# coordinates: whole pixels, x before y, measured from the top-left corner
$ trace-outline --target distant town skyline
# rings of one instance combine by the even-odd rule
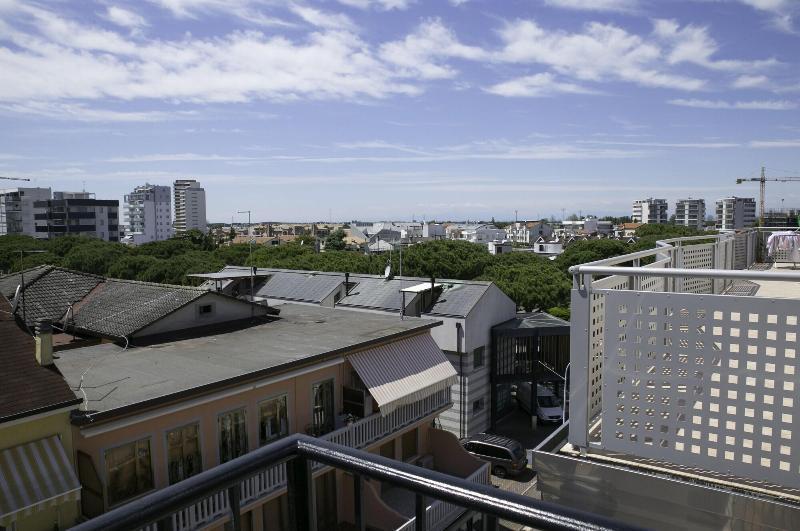
[[[630,215],[632,200],[651,196],[667,198],[672,215],[676,198],[704,198],[708,205],[730,195],[758,198],[757,183],[735,185],[736,177],[756,177],[763,163],[770,178],[800,174],[800,4],[790,1],[512,0],[500,3],[483,0],[349,0],[286,3],[263,0],[174,0],[41,3],[0,0],[0,121],[0,175],[32,178],[31,183],[1,182],[0,188],[25,185],[96,192],[98,198],[120,200],[138,184],[172,185],[175,179],[198,179],[206,190],[208,222],[246,221],[237,211],[251,209],[253,220],[342,221],[353,219],[498,219],[558,217],[562,214]],[[800,207],[799,183],[768,183],[767,208]]]

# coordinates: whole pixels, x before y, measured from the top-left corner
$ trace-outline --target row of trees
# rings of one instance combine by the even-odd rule
[[[394,274],[401,272],[400,252],[384,255],[365,255],[358,252],[339,250],[340,234],[328,238],[325,253],[316,253],[313,238],[309,237],[276,247],[257,246],[249,259],[249,246],[245,244],[216,247],[212,238],[195,230],[180,237],[133,247],[88,238],[66,237],[43,241],[23,236],[0,236],[0,270],[12,271],[44,264],[52,264],[76,270],[117,278],[177,284],[196,283],[187,274],[220,270],[225,265],[252,265],[263,267],[372,274],[382,274],[389,260]],[[636,250],[653,248],[656,239],[697,234],[684,227],[645,225],[639,229],[641,237],[635,246],[617,240],[593,240],[577,242],[571,245],[555,260],[548,260],[532,253],[517,252],[495,256],[489,254],[485,247],[462,241],[431,241],[404,249],[402,259],[402,275],[468,280],[475,279],[493,281],[525,311],[543,309],[560,316],[568,317],[571,280],[568,270],[573,265],[625,254]]]

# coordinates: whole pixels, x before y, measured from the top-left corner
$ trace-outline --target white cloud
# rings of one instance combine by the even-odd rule
[[[215,162],[246,161],[260,160],[256,158],[236,156],[231,156],[212,154],[182,153],[174,153],[170,154],[156,154],[122,157],[115,157],[106,159],[106,162],[119,163],[165,162],[178,162],[201,161]]]
[[[744,89],[765,87],[769,85],[769,80],[766,76],[760,75],[743,75],[734,80],[732,86],[735,88]]]
[[[670,64],[691,63],[710,69],[716,70],[749,72],[755,69],[761,69],[777,65],[779,63],[774,59],[750,60],[713,59],[720,47],[710,36],[706,27],[688,25],[681,28],[676,21],[660,19],[654,22],[654,34],[672,47],[667,57]]]
[[[330,29],[339,29],[351,31],[355,31],[356,27],[352,20],[344,14],[326,12],[307,6],[294,4],[289,7],[291,11],[308,23],[321,28]]]
[[[580,143],[602,145],[634,146],[639,147],[668,148],[693,149],[724,149],[741,147],[741,144],[729,142],[639,142],[617,141],[603,141],[587,140],[578,142]]]
[[[557,80],[555,76],[551,73],[539,73],[514,79],[496,84],[485,89],[488,92],[497,95],[509,97],[540,97],[551,96],[559,93],[582,94],[596,94],[596,92],[590,89],[577,84]]]
[[[544,3],[549,6],[554,7],[574,10],[595,11],[605,11],[628,12],[635,11],[638,7],[638,0],[544,0]]]
[[[424,79],[442,79],[455,77],[458,71],[442,60],[453,58],[472,60],[481,60],[490,56],[483,48],[462,44],[451,30],[444,26],[440,19],[434,19],[423,22],[414,33],[407,36],[403,40],[386,43],[380,47],[380,57],[385,61],[397,67],[406,75],[410,77],[420,77]]]
[[[283,36],[267,35],[259,31],[239,31],[217,37],[197,38],[187,34],[179,40],[138,40],[64,19],[48,11],[36,8],[26,8],[25,15],[34,20],[38,33],[15,31],[8,36],[14,47],[0,47],[0,68],[6,80],[0,87],[0,102],[44,102],[68,99],[99,100],[107,98],[122,100],[146,99],[196,103],[219,102],[242,102],[260,99],[287,100],[300,98],[335,99],[385,98],[391,95],[420,93],[420,89],[399,78],[408,74],[382,61],[361,38],[350,32],[339,30],[321,30],[293,40]]]
[[[449,2],[452,6],[457,7],[467,3],[470,0],[449,0]]]
[[[350,7],[354,7],[360,9],[372,9],[376,8],[388,11],[391,10],[405,10],[416,0],[338,0],[339,3]]]
[[[19,102],[21,103],[0,104],[0,111],[46,118],[83,122],[155,122],[185,118],[190,118],[196,114],[192,111],[177,111],[173,112],[155,111],[118,111],[107,109],[91,108],[83,104],[69,104],[54,102]]]
[[[782,140],[769,140],[751,141],[749,144],[750,147],[755,148],[800,148],[800,139],[786,139]]]
[[[739,0],[739,2],[754,8],[771,14],[771,20],[772,26],[781,31],[792,33],[794,32],[794,17],[800,10],[800,4],[795,0]]]
[[[704,80],[671,73],[661,61],[662,49],[654,42],[648,42],[644,39],[612,24],[588,23],[582,33],[569,33],[564,31],[544,29],[531,20],[516,20],[509,23],[499,32],[505,46],[497,58],[510,63],[536,63],[551,66],[560,74],[591,81],[620,80],[631,82],[644,86],[661,87],[692,91],[701,89],[707,84]]]
[[[140,15],[132,11],[116,6],[108,6],[107,10],[104,16],[107,20],[119,26],[134,30],[142,28],[148,25],[147,21]]]
[[[223,14],[235,17],[252,24],[267,26],[292,26],[293,24],[282,19],[266,14],[263,8],[268,7],[274,3],[267,0],[148,0],[153,3],[168,11],[177,18],[186,19],[195,19],[202,15],[212,14],[217,15]]]
[[[755,110],[767,110],[778,111],[795,109],[799,106],[794,102],[783,100],[740,101],[730,102],[722,100],[682,99],[674,99],[667,102],[672,105],[696,108],[713,109]]]

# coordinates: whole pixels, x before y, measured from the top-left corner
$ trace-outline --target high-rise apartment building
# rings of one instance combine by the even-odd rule
[[[148,242],[165,240],[173,236],[171,201],[171,190],[169,186],[146,185],[135,187],[132,193],[125,195],[125,209],[124,214],[128,229],[126,233],[126,241],[137,245]]]
[[[97,200],[94,193],[84,192],[63,192],[55,191],[52,198],[33,202],[36,236],[40,238],[50,238],[68,235],[78,235],[94,237],[107,241],[119,241],[119,222],[118,218],[119,200]]]
[[[704,199],[695,199],[690,198],[686,199],[680,199],[676,202],[675,223],[699,230],[703,230],[705,224],[706,208]]]
[[[0,190],[0,235],[15,234],[44,238],[45,236],[37,234],[34,216],[34,202],[51,199],[51,188],[30,188],[16,187]]]
[[[206,218],[206,204],[205,191],[201,186],[199,182],[195,180],[176,180],[174,183],[174,194],[175,216],[174,228],[176,234],[195,229],[205,232],[207,223]]]
[[[635,222],[653,224],[666,224],[668,221],[667,211],[668,207],[666,199],[662,199],[646,198],[648,199],[637,200],[633,202],[632,219]]]
[[[756,218],[756,202],[754,198],[741,198],[736,196],[721,199],[716,202],[716,228],[719,230],[732,230],[754,226]]]

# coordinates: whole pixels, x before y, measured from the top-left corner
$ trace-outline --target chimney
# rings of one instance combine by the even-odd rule
[[[35,339],[35,350],[37,362],[42,366],[49,366],[53,364],[53,353],[52,326],[50,320],[42,320],[37,323],[35,327],[36,336]]]

